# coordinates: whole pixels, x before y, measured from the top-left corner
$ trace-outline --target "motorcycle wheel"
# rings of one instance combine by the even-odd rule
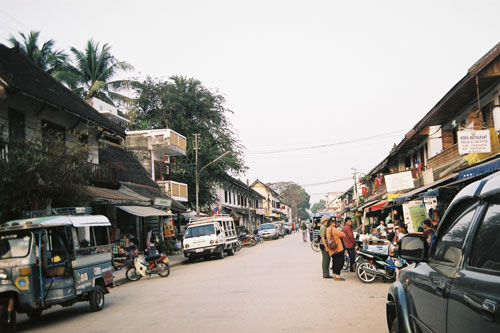
[[[142,275],[139,274],[135,268],[136,267],[132,267],[128,269],[127,268],[126,274],[126,278],[131,281],[136,281],[140,279],[141,279]]]
[[[350,262],[348,254],[346,254],[344,258],[343,270],[349,270]]]
[[[360,261],[356,268],[356,272],[358,277],[362,282],[366,283],[370,283],[374,281],[377,275],[373,275],[368,273],[363,270],[363,267],[369,267],[373,269],[375,269],[376,268],[367,261]]]
[[[158,271],[159,276],[163,277],[167,277],[170,273],[170,265],[167,265],[163,263],[158,263],[157,265],[159,270]]]
[[[258,243],[253,239],[251,239],[250,246],[252,247],[256,245]]]

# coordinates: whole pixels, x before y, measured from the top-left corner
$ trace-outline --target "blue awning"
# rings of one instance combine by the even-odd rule
[[[496,159],[478,166],[472,167],[461,171],[460,170],[458,179],[461,180],[469,178],[475,177],[486,174],[491,173],[495,171],[500,170],[500,158],[496,158]]]
[[[423,186],[413,190],[393,199],[393,203],[396,205],[400,205],[409,200],[416,195],[427,190],[437,186],[442,185],[453,180],[457,177],[457,173],[454,173],[432,183]],[[433,192],[435,191],[430,191]]]
[[[439,192],[440,188],[438,188],[422,193],[419,194],[419,199],[422,199],[432,197],[439,197]]]

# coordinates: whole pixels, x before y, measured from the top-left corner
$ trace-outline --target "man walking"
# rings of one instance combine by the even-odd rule
[[[352,228],[352,220],[350,217],[346,217],[345,220],[345,226],[344,226],[341,231],[347,236],[342,240],[344,240],[344,244],[347,252],[349,256],[350,267],[350,271],[353,272],[355,271],[355,258],[356,254],[355,249],[356,244]]]
[[[307,242],[306,238],[307,234],[307,228],[308,230],[306,223],[303,221],[302,220],[301,227],[303,239],[304,242]]]
[[[320,247],[322,254],[322,268],[323,278],[332,278],[332,277],[329,273],[330,260],[330,256],[327,250],[327,237],[326,233],[327,229],[330,225],[331,221],[329,216],[322,216],[320,222],[321,226],[320,227],[320,239],[321,237]]]

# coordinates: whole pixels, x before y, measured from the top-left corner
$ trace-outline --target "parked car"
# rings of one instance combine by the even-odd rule
[[[283,225],[283,226],[285,229],[286,234],[291,234],[292,230],[292,222],[285,222]]]
[[[280,222],[274,222],[275,225],[278,232],[278,236],[284,238],[285,234],[285,230],[282,223]]]
[[[278,236],[278,231],[274,223],[266,223],[260,225],[258,231],[259,236],[263,238],[264,239],[278,239],[279,235]]]
[[[409,234],[400,241],[399,256],[404,259],[413,261],[415,263],[401,270],[397,279],[391,286],[387,297],[386,310],[387,322],[390,332],[500,332],[500,172],[469,185],[459,192],[446,211],[437,230],[433,243],[429,249],[426,239],[420,234]]]

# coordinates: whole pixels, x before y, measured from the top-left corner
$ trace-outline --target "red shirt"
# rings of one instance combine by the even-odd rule
[[[354,248],[356,245],[352,229],[349,225],[345,225],[342,229],[342,231],[346,236],[344,239],[344,244],[346,249]]]

